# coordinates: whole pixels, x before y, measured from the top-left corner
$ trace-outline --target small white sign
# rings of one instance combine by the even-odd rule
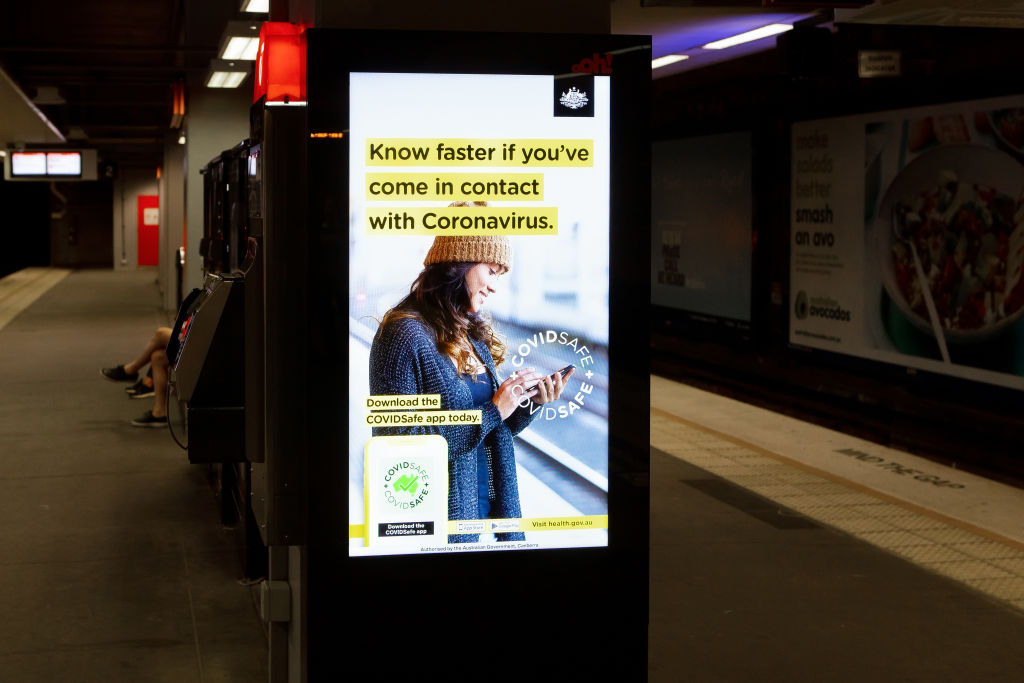
[[[158,207],[149,207],[143,209],[143,226],[159,226],[159,211]]]
[[[860,50],[858,54],[858,73],[860,78],[891,77],[897,77],[901,75],[901,50]]]
[[[448,446],[443,436],[429,435],[383,436],[371,438],[365,448],[364,478],[364,494],[366,501],[365,541],[368,547],[404,548],[413,552],[424,546],[447,545],[448,501]]]

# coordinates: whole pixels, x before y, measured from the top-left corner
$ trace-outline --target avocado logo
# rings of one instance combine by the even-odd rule
[[[430,491],[429,483],[430,479],[430,472],[416,461],[402,460],[389,466],[386,470],[383,477],[383,493],[385,501],[393,508],[399,510],[412,510],[422,505],[429,495]]]
[[[800,290],[797,295],[794,308],[794,313],[798,319],[802,320],[807,318],[809,310],[808,298],[805,291]]]

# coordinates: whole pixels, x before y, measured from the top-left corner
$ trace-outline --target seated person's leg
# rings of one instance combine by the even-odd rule
[[[167,396],[168,360],[165,352],[162,348],[153,352],[150,358],[150,362],[153,373],[154,393],[154,408],[132,422],[133,426],[146,427],[162,427],[167,425]]]
[[[155,351],[165,349],[170,338],[171,328],[159,327],[142,351],[134,360],[122,365],[102,369],[101,373],[104,377],[113,381],[132,381],[136,380],[140,369],[150,362],[150,358]]]

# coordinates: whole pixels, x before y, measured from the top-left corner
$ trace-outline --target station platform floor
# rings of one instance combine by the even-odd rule
[[[1024,491],[658,377],[651,377],[651,551],[649,681],[1020,681],[1024,655]],[[133,428],[128,422],[151,406],[148,400],[128,400],[119,386],[100,378],[98,368],[127,361],[168,317],[160,307],[154,271],[28,269],[0,280],[0,574],[8,587],[0,602],[0,682],[119,681],[267,681],[266,636],[242,570],[239,529],[222,527],[206,466],[192,465],[163,430]]]

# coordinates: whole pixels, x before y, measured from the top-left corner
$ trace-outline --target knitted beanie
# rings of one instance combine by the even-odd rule
[[[492,263],[504,266],[506,270],[511,270],[512,264],[512,251],[509,239],[503,236],[473,235],[455,236],[436,236],[424,261],[424,265],[448,262]]]

